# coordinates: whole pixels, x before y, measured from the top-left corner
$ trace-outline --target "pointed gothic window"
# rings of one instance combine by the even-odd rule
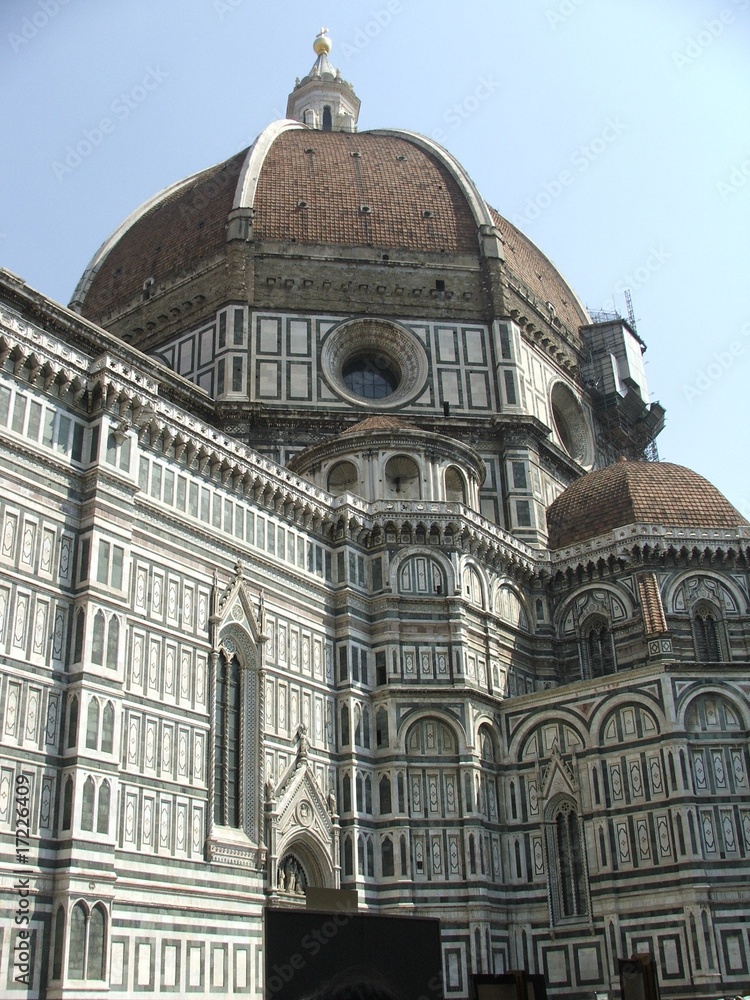
[[[109,669],[117,669],[117,663],[119,640],[119,621],[117,617],[113,615],[110,620],[107,639],[107,645],[106,664]]]
[[[323,108],[323,131],[332,131],[332,115],[330,106],[326,105]]]
[[[381,850],[381,868],[383,876],[394,876],[394,860],[393,843],[390,837],[386,836],[382,841]]]
[[[114,727],[114,707],[112,702],[108,701],[103,711],[102,718],[102,728],[101,751],[110,755],[113,751]]]
[[[110,794],[110,786],[109,782],[105,780],[100,784],[97,813],[97,833],[108,834],[109,830]]]
[[[90,915],[88,925],[87,957],[86,962],[86,979],[91,980],[105,980],[105,943],[106,917],[104,909],[99,903],[93,907]]]
[[[379,784],[379,810],[380,814],[387,814],[391,813],[392,809],[391,782],[388,776],[385,775],[381,777]]]
[[[382,708],[376,712],[376,747],[388,746],[389,740],[389,735],[388,718],[386,710]]]
[[[56,913],[55,922],[55,936],[53,958],[52,980],[60,979],[62,975],[62,969],[64,949],[65,914],[63,906],[59,906]]]
[[[63,798],[63,804],[61,830],[69,830],[71,826],[72,816],[73,782],[72,777],[68,776],[65,782]]]
[[[350,742],[350,733],[349,710],[347,706],[342,706],[340,718],[341,720],[341,745],[346,747]]]
[[[83,787],[83,792],[81,814],[81,830],[93,831],[95,788],[95,784],[93,778],[89,776],[86,780]]]
[[[68,977],[71,979],[84,980],[86,926],[88,913],[83,903],[77,902],[71,912],[69,943],[68,970]]]
[[[74,640],[74,645],[73,662],[77,663],[81,661],[83,653],[84,637],[85,614],[83,609],[79,609],[76,615],[76,622]]]
[[[241,826],[240,765],[241,689],[240,670],[236,656],[229,660],[221,653],[217,659],[214,743],[215,749],[214,788],[214,820],[219,825],[237,828]]]
[[[696,657],[699,662],[717,662],[722,660],[718,626],[718,617],[715,609],[710,604],[702,603],[694,609],[692,621],[693,636],[695,645]]]
[[[103,665],[104,661],[105,626],[105,617],[103,612],[99,610],[94,617],[91,658],[92,663],[99,665]]]
[[[586,620],[582,627],[583,674],[585,678],[595,678],[614,673],[617,671],[613,637],[607,622],[599,616],[595,616]]]
[[[67,747],[72,748],[76,746],[78,729],[78,717],[79,705],[78,698],[74,696],[71,701],[68,719],[68,732]]]
[[[98,745],[99,719],[99,705],[96,698],[92,698],[89,704],[87,717],[86,740],[86,748],[96,750]]]
[[[549,873],[554,916],[557,920],[585,915],[587,911],[587,897],[582,839],[579,819],[574,804],[567,798],[555,806],[550,816],[547,827],[547,842],[550,865]]]

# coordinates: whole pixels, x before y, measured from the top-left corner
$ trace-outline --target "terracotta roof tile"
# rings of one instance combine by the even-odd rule
[[[408,423],[402,419],[391,415],[375,415],[366,418],[352,425],[341,433],[347,435],[368,432],[374,432],[386,430],[393,430],[414,429],[414,425]]]
[[[104,259],[86,295],[82,310],[84,316],[96,320],[104,315],[117,304],[123,304],[142,291],[144,282],[151,276],[157,282],[217,253],[225,246],[227,217],[231,209],[237,182],[247,150],[222,163],[203,171],[186,187],[154,205],[123,234]]]
[[[578,305],[577,299],[554,266],[524,234],[490,207],[493,219],[501,234],[505,247],[506,264],[509,270],[528,288],[544,307],[549,301],[553,306],[557,315],[570,331],[577,334],[579,326],[589,324],[590,320]]]
[[[667,625],[656,574],[653,571],[637,575],[638,593],[642,610],[646,635],[661,634],[667,632]]]
[[[430,252],[478,252],[477,227],[469,206],[453,176],[436,158],[402,138],[366,133],[290,130],[277,137],[267,154],[258,181],[254,230],[256,239],[350,246],[369,246]],[[362,206],[369,206],[370,212],[362,212]]]
[[[635,523],[661,524],[669,527],[704,528],[726,528],[749,524],[713,485],[692,470],[668,463],[650,462],[627,462],[622,460],[605,468],[585,474],[564,491],[548,508],[547,517],[550,548],[557,549],[607,533],[617,527]]]

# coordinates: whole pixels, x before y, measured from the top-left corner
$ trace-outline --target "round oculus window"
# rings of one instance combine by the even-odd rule
[[[551,407],[554,426],[558,439],[569,456],[585,467],[590,465],[593,459],[591,434],[581,405],[572,392],[565,384],[558,382],[553,387],[551,394]]]
[[[346,361],[342,368],[342,374],[343,380],[352,393],[366,399],[382,399],[390,395],[397,390],[401,379],[400,373],[390,358],[382,354],[364,354],[355,356]]]
[[[392,322],[376,319],[357,319],[342,323],[330,332],[323,344],[321,354],[322,370],[332,389],[342,398],[354,404],[360,405],[365,402],[371,407],[381,409],[395,409],[409,402],[422,391],[426,383],[429,367],[425,350],[418,338],[408,330]]]

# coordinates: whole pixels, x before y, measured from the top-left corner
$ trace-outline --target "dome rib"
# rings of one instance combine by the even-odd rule
[[[669,463],[653,462],[633,462],[621,460],[613,465],[585,474],[559,495],[546,511],[550,549],[559,549],[606,534],[616,528],[638,523],[663,525],[669,527],[718,529],[745,526],[748,522],[711,483],[690,469]]]

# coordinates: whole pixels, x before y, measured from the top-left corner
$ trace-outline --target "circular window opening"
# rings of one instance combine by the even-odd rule
[[[429,372],[429,361],[423,345],[412,332],[389,321],[371,318],[346,321],[332,330],[323,343],[321,353],[321,369],[332,390],[344,400],[359,406],[365,403],[370,407],[385,410],[394,410],[410,402],[424,389]]]
[[[342,377],[345,384],[353,394],[366,399],[382,399],[391,395],[399,386],[401,379],[400,371],[390,358],[383,354],[365,354],[348,359],[342,369]]]
[[[561,382],[554,384],[551,395],[551,409],[554,428],[561,445],[571,458],[585,466],[590,465],[592,460],[592,442],[586,419],[580,404],[570,389]]]

